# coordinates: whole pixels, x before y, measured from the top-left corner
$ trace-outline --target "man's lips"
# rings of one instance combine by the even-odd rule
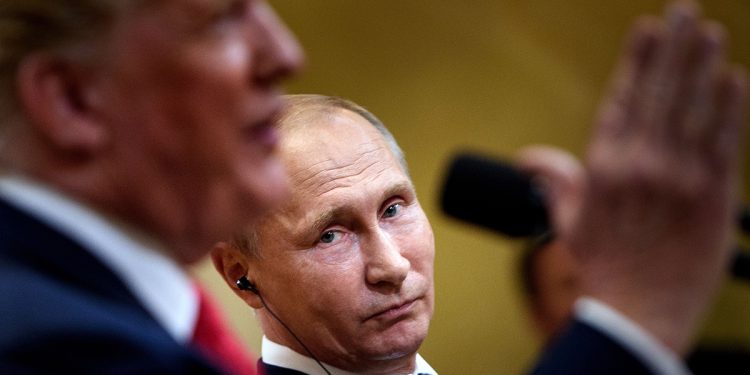
[[[248,141],[262,145],[270,150],[274,149],[276,147],[280,140],[278,125],[278,120],[282,107],[280,103],[267,106],[269,107],[267,112],[257,120],[250,123],[243,129],[243,133]]]
[[[279,142],[280,138],[278,129],[274,120],[270,119],[261,123],[257,123],[245,129],[245,133],[249,140],[260,144],[269,148],[275,148]]]
[[[364,320],[378,319],[379,320],[392,320],[400,318],[410,313],[415,305],[419,298],[415,298],[409,300],[391,305],[386,308],[382,309],[371,315]]]
[[[245,121],[242,127],[242,134],[246,141],[264,146],[271,149],[275,148],[280,140],[278,122],[285,107],[285,103],[281,93],[274,89],[249,98],[241,112]]]

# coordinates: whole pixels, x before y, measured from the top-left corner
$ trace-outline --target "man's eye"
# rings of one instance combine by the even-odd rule
[[[398,213],[401,209],[401,205],[402,204],[398,203],[397,204],[393,204],[387,207],[383,214],[383,218],[388,218],[393,217],[398,214]]]
[[[321,236],[320,241],[324,243],[331,243],[341,238],[341,232],[337,231],[329,230],[331,231],[327,231]]]

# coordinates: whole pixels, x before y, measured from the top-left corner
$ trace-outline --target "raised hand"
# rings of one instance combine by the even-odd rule
[[[566,224],[556,228],[560,239],[566,242],[580,261],[584,292],[610,305],[636,322],[678,353],[687,349],[694,329],[709,303],[723,275],[729,258],[739,170],[739,162],[747,87],[743,71],[727,65],[725,33],[719,24],[700,20],[698,6],[688,1],[678,1],[668,6],[664,20],[646,16],[637,22],[614,75],[610,90],[602,104],[585,162],[585,183],[579,207]]]

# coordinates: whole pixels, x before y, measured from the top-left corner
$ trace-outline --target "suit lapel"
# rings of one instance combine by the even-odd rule
[[[268,364],[263,362],[262,358],[258,360],[258,373],[261,375],[308,375],[304,373],[296,370],[281,367]]]
[[[3,261],[17,263],[21,265],[33,265],[43,276],[56,279],[74,288],[84,290],[89,294],[94,294],[99,298],[135,306],[141,306],[141,304],[120,279],[116,276],[101,262],[77,243],[54,229],[0,199],[0,257]],[[142,312],[147,314],[146,310],[141,307]]]

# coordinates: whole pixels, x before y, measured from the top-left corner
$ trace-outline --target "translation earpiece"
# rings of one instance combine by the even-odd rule
[[[244,276],[240,278],[235,283],[238,289],[243,290],[249,291],[255,294],[259,294],[257,287]]]
[[[323,370],[326,374],[330,375],[331,373],[309,349],[291,329],[288,325],[283,322],[271,309],[266,303],[263,297],[259,292],[255,284],[248,280],[246,276],[243,276],[236,280],[235,284],[239,290],[249,291],[257,295],[263,306],[273,318],[277,320],[292,336],[303,348],[309,355]]]

